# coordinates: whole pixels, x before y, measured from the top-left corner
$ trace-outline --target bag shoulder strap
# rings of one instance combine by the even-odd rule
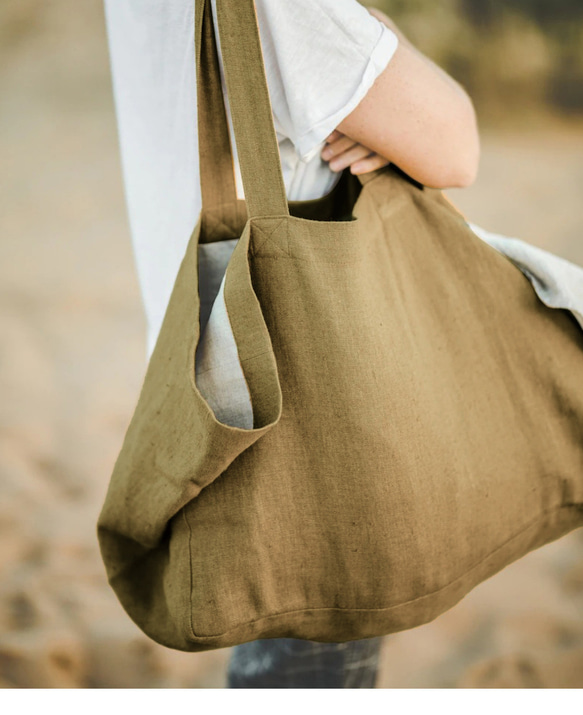
[[[289,214],[287,201],[263,60],[255,8],[253,0],[216,0],[218,29],[226,85],[249,218]],[[217,48],[213,22],[211,0],[195,0],[195,44],[197,67],[197,91],[201,185],[204,209],[236,200],[232,155],[221,83]]]
[[[199,160],[202,201],[203,208],[208,210],[234,203],[237,198],[227,117],[224,106],[217,51],[212,20],[210,12],[206,12],[206,0],[195,0],[195,39]]]

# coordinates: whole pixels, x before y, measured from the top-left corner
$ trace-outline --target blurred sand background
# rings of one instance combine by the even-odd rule
[[[176,653],[150,642],[130,621],[107,586],[95,536],[95,524],[115,459],[137,399],[145,369],[145,325],[126,218],[101,0],[51,0],[4,0],[0,8],[0,223],[0,684],[4,687],[223,688],[228,650],[197,654]],[[470,0],[464,5],[473,25],[456,17],[453,3],[407,2],[381,3],[431,57],[441,62],[474,93],[482,126],[483,156],[479,179],[473,188],[448,193],[469,218],[485,228],[521,238],[583,265],[583,89],[580,85],[581,56],[564,61],[564,28],[555,36],[542,31],[540,19],[496,15],[497,2],[483,2],[495,13],[490,17],[471,16]],[[429,625],[386,638],[379,687],[583,687],[583,533],[582,529],[520,560],[476,589],[456,607]],[[468,31],[474,39],[467,54],[447,52],[447,43]],[[522,61],[509,37],[520,37],[531,54]],[[580,52],[583,24],[569,17]],[[549,94],[549,77],[561,86]]]

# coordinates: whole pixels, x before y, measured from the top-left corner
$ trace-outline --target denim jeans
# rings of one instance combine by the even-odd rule
[[[324,643],[288,638],[259,640],[239,645],[233,648],[227,671],[227,688],[375,688],[382,637],[341,643]]]

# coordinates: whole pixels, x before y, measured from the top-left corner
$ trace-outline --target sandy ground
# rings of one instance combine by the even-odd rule
[[[95,524],[115,459],[136,401],[144,372],[145,326],[125,212],[102,17],[95,9],[92,34],[84,35],[87,18],[62,15],[57,30],[71,42],[57,45],[50,34],[16,48],[3,64],[0,148],[2,159],[0,278],[0,684],[5,687],[223,687],[228,650],[188,655],[159,647],[142,635],[126,616],[106,583],[95,537]],[[459,605],[426,627],[386,637],[379,687],[583,687],[583,531],[578,531],[522,559],[474,590]],[[583,127],[552,126],[544,130],[485,134],[480,178],[472,189],[450,192],[451,199],[475,222],[491,230],[517,236],[583,265]]]

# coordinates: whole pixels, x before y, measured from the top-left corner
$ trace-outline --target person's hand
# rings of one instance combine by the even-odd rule
[[[363,145],[357,143],[336,129],[326,138],[326,145],[321,153],[322,159],[329,162],[330,169],[338,173],[350,165],[351,174],[363,174],[387,166],[390,162]]]

